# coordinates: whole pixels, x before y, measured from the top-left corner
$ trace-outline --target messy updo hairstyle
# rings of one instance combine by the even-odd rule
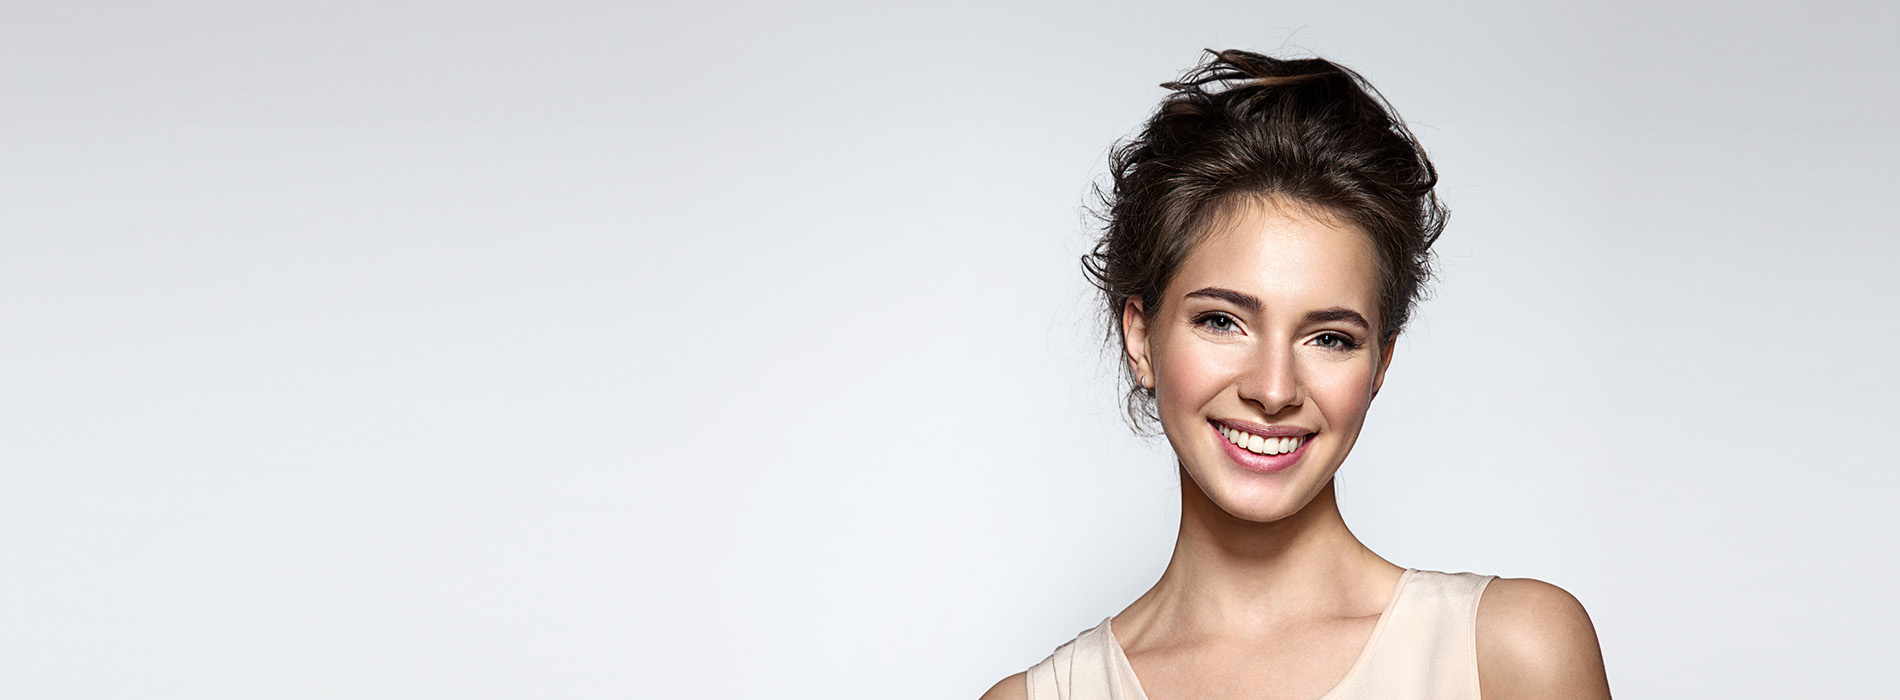
[[[1112,339],[1125,341],[1120,318],[1130,298],[1145,300],[1141,312],[1153,319],[1163,293],[1185,258],[1223,214],[1250,200],[1276,199],[1335,217],[1365,232],[1377,252],[1379,345],[1386,349],[1404,327],[1431,274],[1431,246],[1446,225],[1447,212],[1433,191],[1438,176],[1420,145],[1379,93],[1353,70],[1318,58],[1284,60],[1242,50],[1209,51],[1206,59],[1175,82],[1161,84],[1171,91],[1136,137],[1117,145],[1110,160],[1111,187],[1098,190],[1102,236],[1082,262],[1086,276],[1100,290]],[[1159,422],[1151,391],[1142,390],[1125,361],[1126,409],[1137,429]]]

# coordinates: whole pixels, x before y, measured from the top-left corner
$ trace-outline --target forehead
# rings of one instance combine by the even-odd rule
[[[1340,217],[1285,201],[1253,199],[1228,208],[1216,217],[1203,239],[1188,253],[1166,293],[1174,301],[1187,293],[1210,286],[1224,287],[1259,296],[1271,311],[1279,307],[1294,313],[1337,306],[1357,310],[1371,319],[1377,311],[1378,279],[1375,251],[1368,236]]]

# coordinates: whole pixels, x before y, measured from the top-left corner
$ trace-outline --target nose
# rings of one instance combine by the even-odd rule
[[[1290,407],[1298,406],[1303,400],[1303,388],[1297,368],[1293,349],[1279,343],[1271,343],[1261,348],[1240,378],[1238,389],[1242,399],[1259,404],[1267,416],[1275,415]]]

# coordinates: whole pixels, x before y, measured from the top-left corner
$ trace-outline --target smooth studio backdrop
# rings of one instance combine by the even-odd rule
[[[1131,133],[1203,47],[1321,54],[1362,71],[1399,107],[1435,158],[1452,212],[1435,299],[1424,306],[1339,483],[1346,520],[1373,549],[1402,566],[1542,578],[1572,590],[1592,612],[1619,697],[1876,697],[1898,684],[1896,635],[1895,317],[1900,8],[1890,2],[1752,3],[609,3],[603,2],[83,3],[11,1],[0,6],[0,695],[17,698],[971,698],[1127,604],[1162,572],[1176,525],[1176,477],[1164,442],[1132,437],[1117,413],[1113,366],[1077,263],[1091,232],[1083,208],[1113,141]]]

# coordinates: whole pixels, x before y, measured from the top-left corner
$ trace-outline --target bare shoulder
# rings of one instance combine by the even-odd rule
[[[982,696],[979,700],[1026,700],[1028,695],[1026,672],[1019,672],[1000,681],[992,687]]]
[[[1482,595],[1477,616],[1477,649],[1481,691],[1484,700],[1510,700],[1516,698],[1554,698],[1601,699],[1610,697],[1600,646],[1588,614],[1578,600],[1562,588],[1534,579],[1501,579],[1492,580]]]

